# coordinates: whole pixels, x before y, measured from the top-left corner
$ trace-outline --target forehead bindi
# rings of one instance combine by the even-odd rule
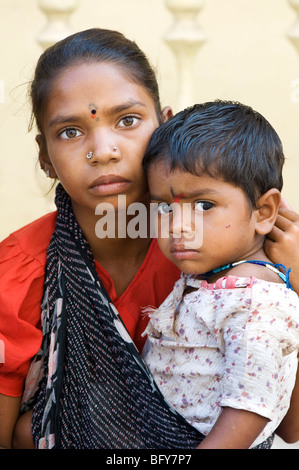
[[[97,110],[98,108],[96,104],[92,103],[90,103],[88,107],[89,111],[90,111],[90,115],[91,119],[95,119],[98,120],[97,116],[96,118]]]
[[[152,99],[142,86],[128,79],[127,75],[123,73],[121,67],[110,64],[99,64],[86,64],[67,68],[58,76],[53,84],[50,94],[47,100],[47,108],[53,114],[68,115],[81,113],[87,111],[90,119],[98,120],[100,116],[110,114],[110,115],[125,112],[131,108],[137,108],[138,112],[156,113],[155,105]]]

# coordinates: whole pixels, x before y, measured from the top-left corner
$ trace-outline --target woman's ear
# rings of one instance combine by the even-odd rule
[[[173,112],[171,107],[168,106],[166,107],[162,110],[162,123],[166,122],[166,121],[172,117],[173,117]]]
[[[57,178],[57,176],[50,159],[48,154],[47,147],[45,139],[42,134],[38,134],[35,139],[38,145],[39,149],[39,160],[41,169],[45,172],[48,177],[53,178]]]
[[[261,235],[265,235],[271,231],[275,223],[277,215],[281,200],[281,194],[279,190],[275,188],[272,188],[261,196],[258,202],[258,207],[255,211],[256,221],[256,232]]]

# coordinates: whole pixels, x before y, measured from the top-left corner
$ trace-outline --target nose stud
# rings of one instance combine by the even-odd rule
[[[88,152],[86,156],[87,160],[91,160],[93,157],[93,152],[91,151],[89,152]]]
[[[86,156],[87,161],[88,160],[91,160],[93,158],[94,154],[92,151],[89,151]],[[116,152],[118,149],[118,147],[116,146],[113,147],[113,152]]]

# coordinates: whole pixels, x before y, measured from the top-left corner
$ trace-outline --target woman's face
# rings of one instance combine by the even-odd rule
[[[52,178],[57,177],[71,198],[76,217],[95,211],[95,207],[102,202],[109,202],[117,208],[118,195],[125,195],[127,205],[142,200],[147,192],[147,186],[144,176],[141,163],[149,139],[153,131],[159,125],[153,99],[142,86],[134,82],[123,72],[121,67],[114,64],[99,63],[76,65],[66,68],[56,79],[51,89],[43,114],[42,126],[44,139],[37,137],[40,148],[40,159],[42,168],[49,171]],[[170,108],[164,110],[162,120],[172,113]],[[85,158],[90,151],[94,156],[90,159]]]

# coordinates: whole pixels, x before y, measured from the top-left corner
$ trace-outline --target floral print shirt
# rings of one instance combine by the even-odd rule
[[[173,291],[158,309],[146,308],[150,321],[144,333],[149,336],[142,354],[155,380],[168,402],[194,426],[203,434],[208,434],[225,406],[249,411],[262,415],[270,420],[251,447],[258,445],[272,434],[286,413],[288,408],[297,370],[297,354],[299,346],[299,300],[297,294],[283,284],[270,282],[254,278],[224,277],[212,284],[199,280],[194,276],[182,274],[176,283]],[[183,294],[187,287],[196,288],[191,293]]]

